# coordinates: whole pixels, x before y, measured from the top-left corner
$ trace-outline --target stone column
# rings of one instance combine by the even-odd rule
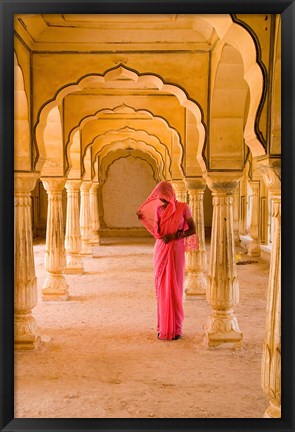
[[[252,209],[251,214],[250,231],[251,241],[248,247],[248,256],[260,256],[260,252],[259,229],[259,181],[249,181],[250,186],[252,190]]]
[[[266,316],[266,330],[263,348],[262,365],[261,375],[262,381],[262,387],[264,391],[268,396],[270,403],[264,415],[265,418],[281,418],[281,187],[280,172],[275,172],[273,168],[261,167],[264,174],[264,181],[268,188],[272,201],[272,248],[270,262],[270,269],[268,285]]]
[[[67,273],[83,273],[84,269],[83,267],[83,263],[79,254],[82,248],[81,234],[80,230],[79,211],[79,199],[81,180],[68,180],[65,186],[67,191],[67,210],[66,229],[65,246],[67,254],[67,263],[65,271]]]
[[[41,341],[38,331],[35,319],[32,315],[32,309],[37,305],[37,279],[35,273],[33,245],[31,210],[31,191],[34,189],[37,178],[36,173],[15,173],[14,177],[15,209],[15,235],[14,268],[15,279],[14,290],[14,342],[16,350],[33,350],[38,346]]]
[[[187,192],[185,184],[183,180],[173,180],[172,183],[172,185],[176,195],[176,199],[181,202],[187,202]]]
[[[240,242],[239,231],[239,207],[240,203],[239,190],[239,186],[234,190],[233,197],[233,216],[234,236],[234,240],[235,246],[239,246]]]
[[[100,242],[99,231],[100,227],[99,218],[98,195],[99,183],[95,182],[93,182],[90,191],[90,206],[91,212],[92,232],[92,236],[91,243],[95,244],[99,244]]]
[[[82,249],[80,253],[84,255],[92,255],[92,248],[91,244],[92,232],[91,218],[90,207],[90,194],[91,182],[83,181],[80,188],[81,197],[80,208],[80,224],[82,240]]]
[[[222,176],[223,173],[216,173],[215,175],[211,174],[207,178],[207,183],[212,192],[213,200],[213,214],[211,244],[209,286],[207,292],[207,299],[212,307],[212,311],[204,328],[205,332],[204,339],[207,347],[227,346],[236,348],[240,348],[242,344],[242,334],[239,328],[237,318],[234,313],[234,308],[237,304],[239,300],[239,287],[236,268],[235,257],[233,219],[233,195],[234,191],[238,185],[238,179],[237,174]]]
[[[47,218],[46,237],[45,260],[45,267],[47,271],[47,276],[42,291],[42,299],[45,301],[60,301],[67,300],[69,296],[67,283],[62,273],[65,267],[66,263],[64,240],[64,229],[62,205],[62,192],[64,188],[66,179],[64,178],[48,178],[41,178],[43,184],[48,194],[48,205]]]
[[[185,293],[187,298],[198,298],[206,297],[207,283],[207,277],[206,273],[207,269],[207,257],[205,241],[204,214],[203,198],[206,182],[202,179],[185,179],[185,184],[188,191],[189,199],[189,205],[192,211],[192,215],[195,222],[197,235],[199,242],[199,246],[198,250],[186,251],[186,260],[187,270],[185,282]]]

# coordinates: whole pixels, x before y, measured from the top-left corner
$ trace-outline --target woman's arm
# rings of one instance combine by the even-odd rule
[[[185,231],[182,231],[183,235],[182,237],[188,237],[192,235],[196,234],[196,228],[195,223],[192,217],[190,219],[189,217],[186,221],[189,227],[190,228]]]
[[[181,238],[188,237],[196,233],[196,229],[194,221],[192,217],[190,219],[189,217],[186,221],[189,227],[190,228],[185,231],[183,230],[178,230],[176,233],[172,234],[168,234],[161,239],[166,243],[168,243],[172,240],[180,239]]]

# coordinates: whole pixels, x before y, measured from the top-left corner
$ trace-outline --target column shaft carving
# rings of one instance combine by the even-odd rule
[[[262,387],[269,399],[269,405],[264,414],[264,418],[281,418],[281,170],[280,161],[275,161],[268,160],[260,162],[259,167],[263,174],[263,179],[268,189],[272,202],[272,248],[270,262],[270,271],[268,283],[268,288],[266,314],[266,328],[263,348],[261,378]]]
[[[239,206],[240,202],[239,191],[239,187],[238,187],[234,190],[233,195],[233,216],[234,236],[234,242],[236,246],[238,246],[240,242],[239,231]]]
[[[237,318],[234,313],[234,308],[239,300],[239,285],[237,275],[235,259],[233,220],[233,193],[239,182],[231,180],[221,183],[208,179],[209,186],[212,191],[213,201],[213,214],[211,244],[209,286],[207,292],[207,299],[212,307],[212,311],[204,328],[205,332],[205,342],[208,347],[227,346],[236,348],[240,348],[242,344],[242,334],[239,328]]]
[[[260,252],[259,229],[259,181],[250,181],[250,186],[252,190],[252,207],[250,227],[250,231],[251,241],[248,248],[248,256],[260,256]]]
[[[206,273],[207,269],[207,255],[205,241],[204,214],[203,198],[205,187],[205,182],[202,180],[195,180],[187,179],[185,180],[188,191],[189,199],[189,205],[192,211],[192,215],[196,226],[196,232],[198,236],[199,244],[198,250],[186,251],[186,265],[185,292],[186,298],[195,298],[206,297],[207,283],[207,277]]]
[[[82,242],[82,247],[81,254],[86,255],[91,255],[92,253],[91,238],[92,240],[92,226],[91,222],[90,201],[90,194],[91,182],[84,181],[81,185],[80,190],[81,195],[80,212],[80,223]]]
[[[90,190],[90,204],[91,212],[92,232],[92,236],[91,243],[95,244],[99,244],[100,242],[99,232],[100,226],[99,217],[98,196],[99,183],[93,183]]]
[[[38,346],[41,341],[35,319],[32,315],[32,309],[37,305],[37,280],[35,272],[32,229],[31,208],[31,192],[34,188],[37,179],[37,175],[33,173],[19,173],[15,175],[15,239],[14,262],[15,285],[14,288],[14,342],[16,350],[33,350]]]
[[[66,262],[64,239],[64,228],[62,206],[62,193],[66,179],[62,178],[41,178],[48,195],[48,204],[47,219],[46,238],[45,261],[45,267],[47,271],[47,276],[42,291],[42,299],[46,301],[54,301],[67,300],[69,296],[68,291],[68,286],[62,273],[65,268]]]
[[[65,246],[67,254],[67,263],[65,271],[67,273],[83,273],[84,269],[83,267],[83,263],[80,256],[80,252],[82,248],[81,234],[80,230],[79,211],[79,199],[81,180],[68,180],[65,186],[67,191],[67,208],[66,227]]]

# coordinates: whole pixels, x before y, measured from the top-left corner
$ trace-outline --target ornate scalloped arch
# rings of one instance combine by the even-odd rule
[[[157,150],[154,146],[143,141],[141,141],[134,139],[128,138],[123,141],[109,141],[104,144],[98,151],[94,153],[95,165],[95,177],[100,178],[100,173],[96,170],[96,166],[98,169],[98,160],[101,162],[103,158],[107,157],[109,153],[119,150],[132,152],[135,151],[139,151],[143,154],[149,155],[155,162],[157,166],[157,170],[161,176],[165,177],[165,171],[166,165],[162,153]],[[169,158],[169,162],[171,165],[171,161]]]
[[[253,40],[249,32],[240,25],[233,22],[232,18],[228,15],[204,15],[203,19],[213,26],[220,39],[217,45],[216,49],[222,56],[222,48],[226,43],[236,48],[240,52],[244,67],[244,78],[248,85],[249,89],[250,101],[248,113],[244,131],[244,138],[254,157],[265,154],[265,150],[255,131],[255,121],[257,112],[263,93],[263,73],[257,61],[257,51]],[[213,82],[218,65],[217,60],[212,70]]]
[[[172,135],[176,150],[174,157],[174,163],[179,165],[176,170],[182,172],[181,164],[183,157],[183,147],[181,143],[179,134],[174,128],[170,126],[166,120],[159,116],[155,116],[150,112],[146,110],[137,110],[131,107],[124,104],[111,109],[103,109],[98,111],[94,114],[83,118],[78,125],[71,130],[69,134],[67,145],[67,158],[69,166],[69,171],[71,168],[71,143],[73,142],[73,138],[78,130],[83,128],[88,122],[93,121],[99,119],[101,115],[110,114],[115,114],[126,113],[132,114],[143,115],[150,119],[154,119],[158,121],[163,124],[166,128],[170,130]],[[126,134],[126,138],[134,135],[135,129],[126,127],[115,131],[111,130],[100,136],[103,138],[106,135],[108,135],[113,132],[114,134],[118,134],[118,131],[121,134]],[[87,146],[85,149],[93,145],[94,141],[98,141],[96,136]],[[165,155],[167,151],[169,155],[168,147],[164,144],[157,138],[159,144],[166,146]],[[144,131],[141,131],[146,136],[152,137],[154,135],[148,133]],[[146,137],[142,137],[141,140],[146,141]],[[136,131],[137,135],[140,132]],[[170,154],[168,159],[171,159]],[[83,160],[83,154],[82,157]]]
[[[46,153],[43,135],[47,120],[48,112],[57,105],[61,104],[65,96],[75,92],[80,91],[89,86],[103,86],[113,81],[117,86],[124,85],[127,79],[142,85],[148,84],[153,86],[160,91],[167,92],[176,96],[182,106],[190,110],[196,118],[200,142],[202,147],[205,140],[205,128],[202,119],[202,114],[198,105],[187,97],[186,93],[176,85],[172,84],[166,84],[157,76],[150,74],[141,74],[122,65],[117,65],[119,66],[107,71],[104,75],[94,74],[81,77],[77,82],[68,84],[68,85],[58,90],[54,98],[46,103],[40,110],[38,114],[38,119],[35,126],[35,132],[36,140],[41,151],[40,158],[45,157],[46,159]]]
[[[107,173],[109,166],[113,164],[117,160],[122,158],[131,157],[137,158],[142,160],[146,162],[150,165],[153,172],[153,179],[157,182],[163,179],[163,175],[160,171],[156,161],[151,155],[141,151],[142,150],[136,150],[131,153],[126,149],[122,150],[123,149],[116,149],[118,150],[111,151],[106,154],[101,161],[101,174],[100,181],[103,182],[106,180]]]

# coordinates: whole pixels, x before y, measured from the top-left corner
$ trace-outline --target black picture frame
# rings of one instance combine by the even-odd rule
[[[0,334],[1,357],[0,362],[0,431],[6,432],[19,431],[98,431],[221,431],[279,431],[290,432],[295,430],[294,399],[295,382],[294,377],[294,307],[294,222],[294,151],[295,144],[294,135],[294,61],[294,23],[295,13],[294,0],[252,0],[244,1],[230,0],[223,2],[216,0],[199,1],[195,0],[144,0],[129,1],[111,0],[62,1],[40,0],[23,1],[0,0],[1,56],[1,107],[0,130],[1,134],[0,153],[0,312],[1,319]],[[282,20],[282,182],[282,341],[282,419],[193,419],[189,418],[181,419],[53,419],[14,419],[13,307],[14,267],[13,194],[13,168],[14,164],[13,145],[13,93],[14,89],[13,72],[13,33],[14,29],[13,16],[17,13],[127,13],[131,14],[138,13],[246,13],[281,14]]]

